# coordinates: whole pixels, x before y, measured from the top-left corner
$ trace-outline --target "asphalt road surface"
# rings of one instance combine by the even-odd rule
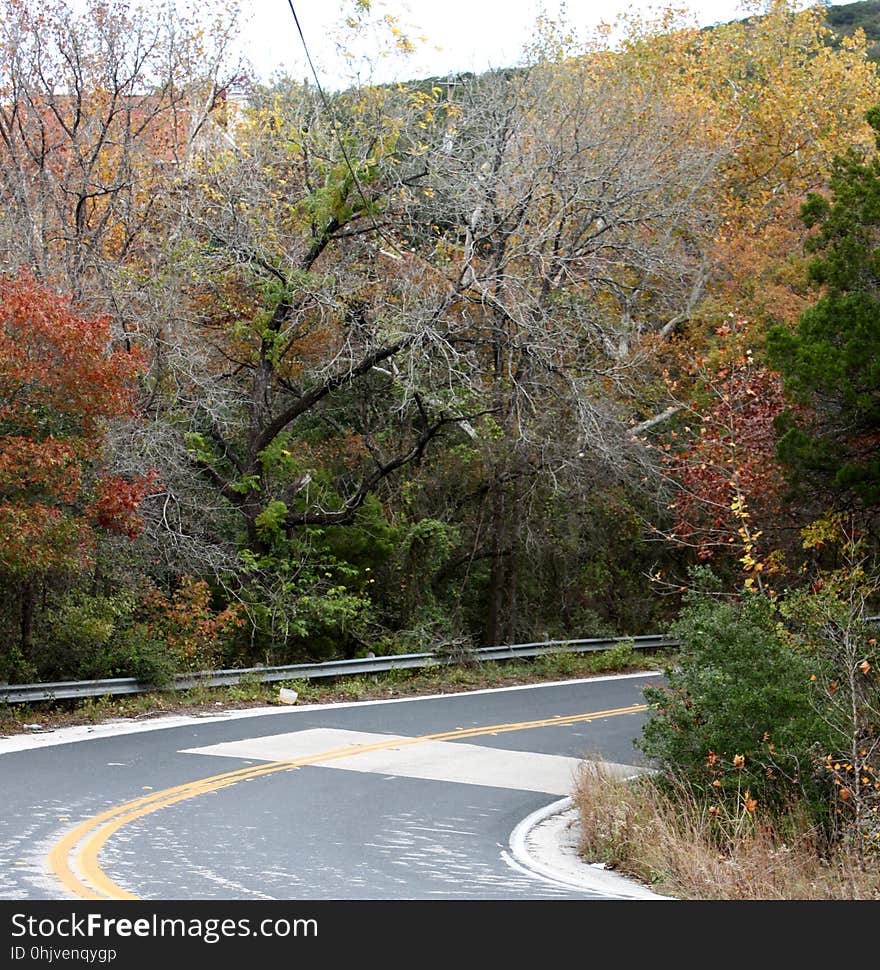
[[[597,757],[622,765],[644,764],[633,742],[646,718],[642,688],[660,677],[644,674],[381,702],[279,708],[71,729],[44,735],[0,739],[0,899],[33,900],[137,898],[142,900],[567,899],[599,898],[602,894],[537,877],[510,856],[510,836],[522,820],[571,792],[573,774],[582,759]]]

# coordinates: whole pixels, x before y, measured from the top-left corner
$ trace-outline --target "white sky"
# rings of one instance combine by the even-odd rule
[[[378,61],[374,81],[442,75],[450,71],[479,71],[515,65],[525,43],[533,36],[536,18],[543,8],[552,17],[565,10],[565,19],[581,36],[602,21],[611,22],[619,11],[632,7],[647,16],[667,5],[641,0],[570,0],[567,4],[556,0],[372,0],[374,13],[396,15],[412,39],[424,34],[428,38],[404,64],[388,57]],[[243,47],[260,76],[266,79],[279,67],[299,80],[309,75],[302,44],[287,0],[243,0],[243,7],[250,11],[251,22],[241,33]],[[293,0],[293,4],[322,84],[329,88],[346,86],[346,62],[340,58],[333,40],[341,35],[337,28],[344,6],[342,0]],[[674,5],[692,12],[700,26],[736,19],[757,11],[754,2],[749,9],[738,0],[682,0]]]

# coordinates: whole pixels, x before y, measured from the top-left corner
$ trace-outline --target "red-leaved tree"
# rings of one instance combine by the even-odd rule
[[[763,576],[782,567],[779,551],[780,534],[787,522],[782,493],[784,480],[776,456],[775,418],[785,409],[780,377],[752,357],[747,321],[735,320],[716,328],[711,349],[691,352],[680,368],[689,386],[689,400],[679,408],[678,428],[658,441],[663,467],[675,490],[670,508],[676,516],[671,538],[694,549],[700,561],[733,555],[741,564],[747,586],[764,587]]]
[[[17,651],[28,651],[36,593],[48,577],[89,567],[98,531],[118,532],[134,537],[139,529],[138,506],[149,483],[149,477],[130,482],[102,468],[102,447],[107,421],[132,413],[133,393],[142,362],[136,354],[113,348],[107,318],[81,316],[67,298],[57,295],[28,275],[0,278],[0,582],[20,605],[20,638]]]

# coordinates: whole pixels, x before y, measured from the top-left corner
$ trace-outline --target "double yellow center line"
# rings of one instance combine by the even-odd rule
[[[152,793],[110,808],[78,825],[53,846],[48,855],[48,867],[70,893],[84,899],[135,899],[139,898],[110,879],[101,869],[98,856],[103,846],[120,828],[157,810],[258,777],[367,753],[438,741],[456,741],[473,737],[554,726],[560,726],[644,711],[648,708],[642,703],[616,709],[530,721],[466,728],[409,738],[392,737],[387,741],[351,745],[289,760],[261,764],[211,776]]]

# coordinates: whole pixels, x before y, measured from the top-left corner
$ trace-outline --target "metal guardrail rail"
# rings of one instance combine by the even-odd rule
[[[564,652],[585,652],[609,650],[618,645],[628,643],[635,649],[666,649],[678,646],[679,641],[666,635],[646,635],[629,637],[559,640],[489,647],[466,651],[459,655],[445,655],[440,652],[428,652],[272,667],[220,670],[177,675],[171,683],[160,687],[131,678],[122,678],[15,685],[0,685],[0,704],[26,703],[143,693],[159,690],[187,690],[195,687],[230,686],[245,682],[279,682],[380,673],[393,670],[448,665],[467,659],[478,661],[499,661]],[[880,616],[867,616],[865,622],[880,623]]]
[[[185,690],[197,687],[231,686],[245,682],[261,683],[372,674],[402,669],[450,665],[465,659],[477,661],[498,661],[537,656],[551,653],[604,651],[622,644],[629,644],[635,649],[663,649],[677,646],[679,642],[663,634],[629,637],[559,640],[479,648],[456,654],[430,652],[372,657],[284,666],[220,670],[177,675],[171,683],[160,687],[131,678],[118,678],[0,686],[0,704],[26,703],[142,693],[160,690]]]

